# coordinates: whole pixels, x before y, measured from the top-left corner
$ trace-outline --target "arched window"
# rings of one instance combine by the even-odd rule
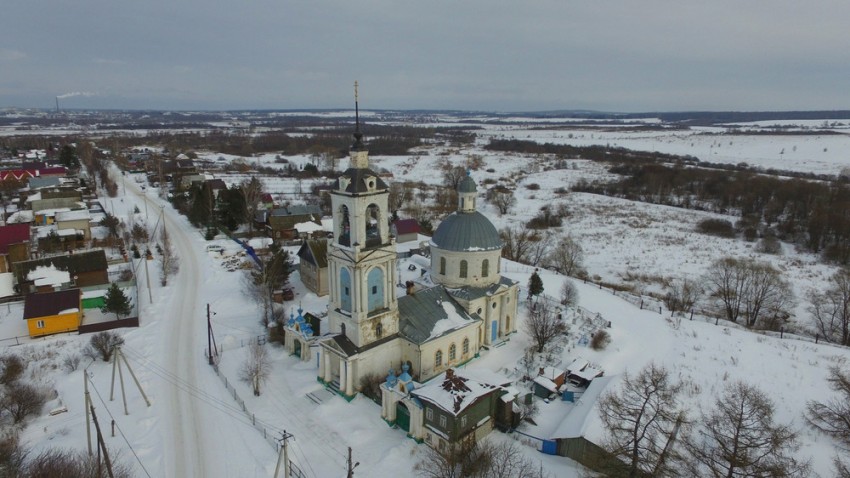
[[[485,258],[482,262],[481,271],[481,276],[484,277],[488,277],[489,273],[489,260]]]
[[[383,330],[382,329],[382,323],[380,322],[378,322],[375,328],[376,338],[381,338]]]
[[[368,296],[368,312],[384,307],[384,276],[383,271],[380,267],[375,267],[367,274]]]
[[[366,247],[380,245],[382,241],[380,235],[380,210],[378,206],[374,204],[370,204],[367,208],[365,217]]]
[[[445,275],[446,273],[446,261],[445,257],[440,257],[440,273],[441,275]]]
[[[351,312],[352,308],[352,301],[351,280],[351,276],[347,268],[342,268],[340,271],[339,281],[340,285],[340,309],[346,311]]]
[[[341,335],[345,336],[346,334],[346,328],[344,323],[342,323],[341,325],[340,323]]]
[[[462,353],[465,355],[469,353],[469,340],[468,338],[464,338],[462,345]]]
[[[350,246],[350,235],[351,237],[349,212],[347,206],[342,205],[340,211],[341,219],[340,224],[341,224],[339,233],[338,244],[346,246]]]
[[[459,273],[460,278],[466,278],[467,274],[468,264],[466,260],[461,260],[460,265],[460,275]]]
[[[449,348],[449,363],[450,363],[456,359],[456,344],[452,343]]]
[[[511,330],[510,325],[510,320],[511,320],[509,315],[506,315],[505,325],[505,329],[508,331],[510,331]]]
[[[443,355],[441,350],[437,350],[435,354],[435,367],[440,367],[442,364]]]

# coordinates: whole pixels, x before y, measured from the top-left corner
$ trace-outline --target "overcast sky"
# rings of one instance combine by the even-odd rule
[[[476,0],[383,1],[375,0],[11,0],[3,5],[0,29],[0,106],[53,107],[57,95],[62,108],[250,109],[351,108],[354,80],[359,80],[361,105],[365,109],[452,109],[502,111],[577,109],[629,112],[700,110],[777,110],[850,109],[850,1],[844,0],[720,0],[698,1],[615,0],[597,1],[535,0],[522,1]]]

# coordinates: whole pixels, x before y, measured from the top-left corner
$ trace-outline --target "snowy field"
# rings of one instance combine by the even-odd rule
[[[124,329],[124,353],[152,404],[149,408],[131,380],[124,374],[129,415],[125,415],[119,388],[110,402],[111,364],[84,361],[76,372],[63,369],[63,357],[79,351],[88,341],[87,336],[63,335],[35,340],[0,341],[0,348],[27,358],[29,380],[56,388],[58,394],[24,430],[23,441],[35,451],[55,446],[84,449],[86,441],[82,367],[88,366],[97,416],[105,430],[114,418],[117,436],[105,433],[108,445],[141,476],[271,477],[277,457],[276,440],[284,430],[294,435],[289,455],[307,477],[344,476],[347,448],[352,447],[358,476],[383,476],[387,470],[411,470],[424,448],[381,420],[380,407],[361,395],[350,402],[325,392],[316,380],[317,364],[297,361],[278,346],[269,345],[274,372],[258,398],[238,376],[250,341],[265,334],[259,320],[263,311],[242,292],[242,273],[230,266],[245,260],[238,245],[226,239],[216,239],[225,254],[207,253],[202,236],[166,206],[163,210],[182,260],[181,271],[165,288],[158,285],[157,258],[149,264],[151,289],[147,287],[142,267],[138,297],[142,317],[140,329]],[[632,286],[636,292],[662,292],[664,280],[700,277],[715,258],[727,255],[771,260],[794,286],[798,301],[795,320],[807,320],[806,303],[800,299],[809,288],[820,288],[835,269],[785,244],[782,256],[763,256],[742,240],[708,237],[694,232],[695,223],[713,214],[644,204],[586,194],[555,194],[579,180],[611,177],[600,164],[575,160],[567,170],[546,170],[546,159],[495,154],[481,149],[488,136],[574,144],[609,144],[637,149],[692,155],[706,161],[739,163],[834,174],[847,163],[842,154],[848,147],[846,135],[801,136],[729,135],[714,131],[639,132],[578,129],[535,130],[513,126],[486,125],[476,145],[468,149],[430,148],[406,157],[375,157],[371,162],[394,173],[395,179],[439,184],[438,164],[445,159],[459,165],[472,154],[483,156],[484,165],[472,175],[480,184],[487,179],[515,184],[519,204],[505,217],[483,201],[480,208],[499,228],[525,221],[544,205],[564,204],[570,213],[554,236],[570,234],[584,246],[588,273],[602,281]],[[778,421],[791,424],[801,435],[800,458],[810,458],[817,476],[830,476],[835,443],[806,427],[801,413],[807,401],[830,396],[826,380],[829,365],[847,365],[850,353],[846,348],[756,334],[714,319],[670,320],[668,311],[644,310],[607,290],[576,281],[581,307],[611,322],[612,343],[602,352],[578,344],[578,325],[557,362],[566,365],[579,356],[601,366],[616,384],[624,371],[636,372],[651,361],[663,365],[688,384],[685,400],[693,418],[711,405],[725,384],[738,379],[758,386],[774,399]],[[512,374],[530,339],[521,327],[506,346],[487,351],[466,366]],[[534,438],[493,432],[491,440],[518,440],[525,454],[556,477],[580,477],[580,469],[568,459],[539,454]],[[155,189],[139,190],[134,181],[126,181],[127,193],[103,204],[120,218],[129,217],[134,206],[160,212]],[[523,425],[521,432],[544,439],[572,406],[558,401],[541,405],[540,427]],[[26,335],[21,303],[0,307],[0,338]],[[287,313],[300,304],[305,311],[319,314],[326,310],[326,300],[307,292],[294,273],[296,301],[286,303]],[[206,307],[209,303],[216,341],[223,349],[219,377],[207,363]],[[533,268],[504,260],[504,274],[525,285]],[[545,293],[556,295],[565,277],[543,270]],[[266,186],[286,194],[298,186],[291,179],[266,179]],[[265,166],[280,165],[273,154],[249,159]],[[286,157],[294,166],[303,167],[309,157]],[[51,417],[47,412],[62,405],[69,411]],[[202,157],[236,159],[207,151]],[[151,228],[158,216],[152,213],[146,218]],[[308,399],[308,394],[322,398],[320,404]],[[193,452],[202,458],[190,462]],[[520,321],[527,315],[523,304]]]

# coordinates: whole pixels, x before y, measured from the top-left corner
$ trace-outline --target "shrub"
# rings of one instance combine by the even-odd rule
[[[735,236],[735,231],[731,221],[720,219],[706,219],[698,223],[697,227],[697,231],[708,235],[730,238]]]
[[[536,183],[531,183],[527,185],[526,184],[526,189],[534,191],[539,190],[540,190],[540,185]]]
[[[107,362],[110,361],[114,347],[122,345],[124,343],[124,339],[116,333],[109,331],[96,333],[90,340],[90,346],[96,353],[95,357],[99,356],[102,360]],[[83,354],[90,355],[85,350]]]
[[[384,382],[384,378],[377,374],[373,373],[361,377],[360,384],[360,389],[361,393],[377,403],[381,403],[381,384]]]
[[[0,358],[0,367],[2,367],[2,371],[0,371],[0,384],[8,385],[18,380],[23,373],[26,367],[22,359],[18,356],[14,354],[6,355]]]
[[[560,304],[567,306],[572,306],[577,305],[578,301],[578,293],[577,289],[571,280],[567,279],[563,283],[561,289],[561,297]]]
[[[782,250],[780,241],[778,239],[775,235],[765,235],[760,241],[756,249],[760,252],[768,254],[780,254]]]
[[[47,393],[43,390],[33,385],[26,383],[20,383],[16,382],[7,386],[5,393],[0,400],[0,409],[8,413],[16,424],[21,422],[28,416],[39,412],[47,400]]]
[[[604,350],[610,343],[612,339],[607,331],[603,330],[598,330],[593,336],[590,343],[590,347],[594,350],[599,351]]]
[[[63,366],[67,372],[72,372],[78,369],[81,359],[81,355],[74,353],[72,353],[65,356],[63,360]]]

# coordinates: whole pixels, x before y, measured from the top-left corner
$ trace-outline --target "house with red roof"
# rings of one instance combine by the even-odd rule
[[[12,224],[0,227],[0,273],[10,272],[13,263],[29,260],[30,256],[30,241],[31,237],[29,224]]]

